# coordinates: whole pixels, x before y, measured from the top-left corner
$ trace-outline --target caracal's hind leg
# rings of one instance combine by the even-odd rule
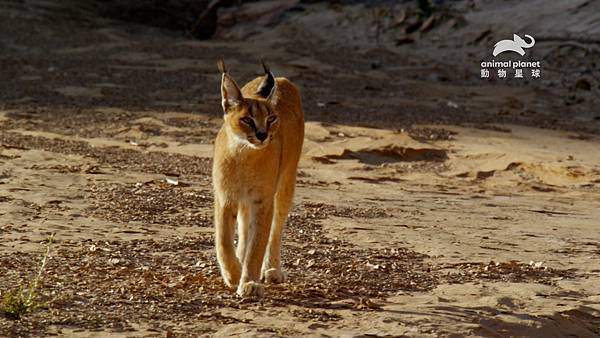
[[[262,268],[261,279],[267,283],[284,283],[286,276],[281,266],[281,251],[282,233],[293,198],[295,185],[295,175],[288,175],[283,182],[275,197],[274,212],[268,246],[263,263]]]
[[[235,254],[234,245],[234,226],[236,206],[229,204],[224,204],[215,197],[215,244],[217,253],[217,257],[220,268],[221,274],[224,279],[225,284],[229,287],[234,287],[238,285],[241,273],[241,265]]]
[[[238,229],[237,233],[238,235],[238,241],[237,246],[236,255],[242,264],[245,256],[248,238],[249,225],[251,221],[251,217],[249,207],[246,205],[240,204],[238,209],[237,218],[237,223]]]

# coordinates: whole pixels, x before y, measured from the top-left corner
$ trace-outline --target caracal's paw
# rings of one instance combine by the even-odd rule
[[[264,297],[265,289],[263,285],[256,282],[251,281],[240,284],[237,289],[237,293],[240,297],[245,298],[260,299]]]
[[[271,269],[264,270],[262,274],[262,279],[265,283],[276,284],[284,283],[287,278],[287,274],[282,271],[282,269],[269,268]]]
[[[235,288],[239,286],[238,285],[240,280],[240,272],[232,271],[230,272],[224,272],[223,271],[222,276],[227,287],[231,288]]]

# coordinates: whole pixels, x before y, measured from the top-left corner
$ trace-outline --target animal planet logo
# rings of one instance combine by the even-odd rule
[[[540,61],[528,61],[516,60],[500,61],[492,60],[481,62],[481,68],[480,72],[481,78],[490,78],[491,76],[490,68],[496,69],[498,78],[507,78],[511,68],[514,79],[515,78],[524,78],[525,74],[524,69],[530,72],[532,78],[540,78],[541,74],[541,69]],[[502,40],[497,42],[494,46],[492,54],[494,57],[502,53],[509,52],[513,52],[523,56],[526,54],[525,49],[532,48],[535,44],[535,39],[530,35],[525,35],[523,36],[529,40],[529,42],[522,38],[517,34],[513,34],[513,40]]]
[[[496,43],[494,46],[495,47],[492,54],[495,57],[501,53],[510,51],[515,52],[523,56],[526,54],[524,48],[532,48],[535,44],[535,39],[529,35],[525,35],[525,37],[529,38],[530,42],[528,43],[522,38],[516,34],[513,35],[513,40],[502,40]]]

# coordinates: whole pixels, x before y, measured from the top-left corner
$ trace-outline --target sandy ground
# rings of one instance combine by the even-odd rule
[[[28,12],[14,4],[2,13],[0,104],[0,293],[26,287],[37,271],[48,235],[55,235],[39,292],[45,305],[18,321],[0,316],[0,335],[7,336],[245,336],[568,336],[591,337],[600,335],[600,125],[597,72],[566,73],[551,70],[554,65],[586,67],[560,46],[542,44],[539,52],[550,56],[547,76],[540,82],[517,83],[479,80],[478,55],[488,53],[487,46],[469,44],[446,51],[434,37],[450,29],[442,24],[410,46],[384,45],[392,32],[381,35],[383,46],[369,45],[369,23],[373,9],[314,5],[286,14],[281,22],[265,16],[260,23],[222,27],[214,41],[190,41],[176,33],[89,17],[55,22],[43,9]],[[296,203],[286,228],[284,260],[290,282],[268,287],[266,299],[256,303],[241,300],[223,286],[212,250],[211,142],[221,123],[216,59],[224,55],[239,83],[258,75],[257,59],[267,56],[278,75],[286,75],[302,87],[307,118],[305,147],[300,166]],[[463,13],[472,26],[451,31],[462,39],[494,26],[479,24],[488,7],[476,11]],[[337,31],[357,31],[357,38],[342,42],[334,38]],[[579,15],[580,0],[556,15]],[[578,90],[581,78],[592,84],[591,89]],[[582,21],[575,29],[595,33]]]

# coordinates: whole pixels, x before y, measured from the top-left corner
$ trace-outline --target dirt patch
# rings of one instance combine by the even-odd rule
[[[5,148],[32,149],[38,149],[65,154],[76,154],[91,158],[102,164],[119,169],[125,169],[150,173],[158,173],[176,175],[207,175],[210,171],[210,159],[156,151],[144,152],[116,147],[93,147],[89,143],[81,141],[64,140],[59,138],[49,139],[44,137],[25,135],[13,132],[7,132],[0,135],[0,142]]]
[[[528,264],[516,261],[500,262],[492,262],[487,263],[462,263],[450,265],[442,265],[437,268],[441,270],[448,269],[458,269],[458,272],[450,272],[446,277],[448,282],[453,283],[464,283],[468,281],[483,280],[492,280],[516,283],[531,282],[551,285],[555,285],[556,281],[568,278],[573,278],[577,276],[574,271],[555,269],[542,266],[542,262],[531,262]]]
[[[41,298],[49,304],[18,322],[0,318],[3,328],[2,333],[7,335],[44,334],[54,326],[70,326],[93,330],[102,329],[111,332],[128,332],[134,330],[133,325],[139,322],[151,322],[150,329],[157,332],[170,331],[180,334],[202,334],[214,332],[214,326],[197,326],[191,331],[182,331],[166,322],[176,321],[186,323],[200,319],[215,321],[222,324],[241,322],[218,312],[224,308],[243,309],[250,305],[225,287],[220,277],[213,251],[213,239],[211,233],[193,237],[122,241],[61,241],[60,247],[52,251],[43,279]],[[309,204],[296,207],[302,214],[291,219],[287,231],[284,252],[284,264],[289,274],[289,283],[267,287],[268,296],[261,304],[285,308],[293,304],[305,309],[292,311],[293,316],[322,322],[337,321],[339,317],[322,309],[349,309],[363,311],[377,311],[381,309],[383,299],[400,293],[431,290],[442,282],[459,283],[486,280],[503,280],[547,283],[554,278],[573,278],[571,273],[554,269],[542,269],[516,262],[483,264],[463,263],[451,266],[459,272],[448,273],[449,266],[427,263],[429,257],[401,247],[385,249],[358,249],[343,241],[326,239],[317,221],[330,213],[331,206]],[[197,203],[206,203],[207,199],[180,200],[183,189],[166,189],[157,184],[133,188],[108,186],[97,192],[101,202],[107,202],[118,195],[128,207],[121,208],[113,203],[108,203],[117,221],[163,222],[159,215],[169,208],[160,202],[145,204],[148,200],[163,198],[167,201],[179,200],[180,206],[198,207]],[[25,285],[35,272],[39,259],[38,254],[0,254],[0,273],[6,277],[1,280],[0,290],[11,290],[16,285]],[[152,214],[154,218],[143,218],[143,214]]]
[[[71,248],[61,248],[53,252],[47,266],[42,294],[43,301],[50,301],[47,310],[34,313],[31,317],[19,322],[3,320],[3,334],[14,335],[44,333],[53,325],[60,325],[93,329],[103,328],[115,332],[126,332],[131,330],[131,324],[144,319],[155,322],[155,329],[169,330],[157,320],[182,319],[192,313],[197,313],[225,305],[230,301],[237,302],[230,292],[226,292],[217,280],[216,267],[211,255],[200,252],[212,245],[209,236],[190,239],[148,240],[125,242],[92,241],[81,243],[65,243]],[[3,290],[12,289],[11,285],[26,285],[38,264],[39,258],[36,254],[19,255],[3,255],[0,264],[6,285],[1,286]],[[218,301],[216,297],[206,298],[199,288],[213,287],[226,299]],[[175,258],[166,253],[178,252]],[[203,261],[204,267],[195,264]],[[205,278],[215,279],[212,283]]]
[[[99,137],[120,139],[126,141],[134,141],[145,140],[153,137],[160,136],[167,140],[186,144],[191,143],[212,143],[219,127],[213,122],[202,119],[198,119],[193,116],[164,118],[160,115],[149,114],[144,112],[132,112],[114,108],[89,109],[81,108],[77,109],[69,108],[62,109],[58,115],[50,108],[39,107],[23,112],[9,112],[4,115],[8,118],[0,123],[0,128],[6,130],[17,129],[43,131],[65,135],[89,138],[95,138]],[[144,119],[154,119],[161,124],[143,123]]]
[[[145,224],[155,224],[167,226],[201,226],[208,227],[212,226],[212,215],[209,211],[212,207],[212,193],[209,189],[187,188],[180,185],[175,186],[164,181],[149,181],[130,185],[110,184],[100,184],[88,186],[86,198],[92,201],[90,206],[85,211],[91,216],[117,222],[141,222]]]
[[[391,146],[376,149],[360,151],[350,151],[346,150],[339,155],[330,155],[326,157],[329,159],[356,159],[363,163],[373,165],[379,165],[385,163],[392,163],[402,161],[421,161],[425,160],[432,161],[444,161],[447,157],[445,150],[429,149],[416,149]]]

